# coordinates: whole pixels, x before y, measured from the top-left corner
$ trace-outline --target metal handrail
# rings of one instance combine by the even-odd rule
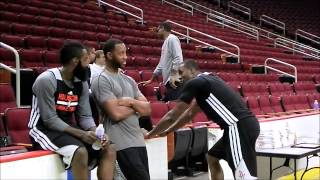
[[[167,20],[167,22],[169,22],[182,28],[186,29],[186,34],[181,33],[176,31],[172,31],[172,32],[185,37],[187,38],[187,43],[189,43],[189,39],[190,39],[203,44],[217,49],[221,51],[232,55],[237,57],[238,61],[239,64],[240,62],[240,50],[239,46],[236,45],[232,43],[222,40],[218,38],[205,33],[199,31],[181,24],[175,22],[170,20]],[[213,45],[200,40],[196,38],[190,36],[190,31],[193,32],[194,32],[207,37],[226,44],[231,46],[237,49],[237,54],[231,52]]]
[[[263,14],[263,15],[260,16],[260,26],[262,26],[262,22],[265,22],[280,28],[283,30],[283,34],[284,36],[286,32],[285,31],[286,27],[284,22],[277,20],[268,16]],[[272,21],[274,22],[271,22]],[[279,24],[276,24],[277,23]]]
[[[241,12],[243,12],[243,13],[248,15],[249,19],[250,22],[251,20],[251,9],[247,7],[244,6],[232,1],[229,1],[228,4],[228,10],[229,12],[231,7],[232,8]]]
[[[265,61],[264,65],[265,69],[265,74],[269,73],[268,72],[267,70],[269,69],[275,71],[289,76],[295,78],[295,82],[296,82],[298,81],[297,76],[297,68],[293,65],[282,61],[274,58],[267,58]],[[267,64],[269,61],[273,61],[279,63],[290,67],[294,69],[294,75],[290,74],[280,70],[267,65]]]
[[[211,13],[212,10],[213,12],[213,10],[207,7],[197,3],[190,0],[187,0],[188,3],[192,4],[194,9],[199,11],[200,12],[205,13],[203,14]],[[204,9],[209,11],[210,12],[206,12],[199,9],[199,7],[203,8]]]
[[[194,2],[190,0],[188,0],[188,2],[194,5],[194,10],[196,10],[205,14],[208,16],[210,14],[215,14],[227,19],[231,21],[233,21],[246,27],[258,30],[260,38],[261,37],[265,37],[270,39],[274,39],[271,37],[282,37],[281,35],[277,34],[274,33],[266,30],[244,22],[239,20],[232,17],[219,12],[206,7]],[[198,7],[200,7],[204,9],[210,11],[208,12],[204,11]],[[207,21],[208,23],[208,18]],[[241,32],[243,31],[238,31]]]
[[[4,47],[4,48],[8,49],[14,53],[15,57],[16,68],[15,69],[8,66],[2,63],[0,63],[0,67],[1,67],[11,72],[16,74],[16,103],[17,107],[20,107],[21,105],[20,96],[21,98],[20,85],[20,60],[19,55],[16,49],[2,42],[0,42],[0,46]]]
[[[295,33],[295,40],[298,41],[298,36],[302,37],[303,38],[313,42],[317,44],[320,44],[320,37],[313,34],[307,32],[300,29],[297,29]],[[308,36],[310,37],[307,37]],[[311,37],[313,38],[310,38]]]
[[[274,42],[274,46],[276,47],[279,46],[293,51],[293,53],[295,53],[297,52],[308,56],[313,58],[320,59],[320,50],[314,48],[301,43],[299,43],[295,41],[287,39],[281,38],[276,38]]]
[[[118,7],[104,1],[100,0],[98,0],[98,3],[99,7],[102,5],[110,6],[111,7],[122,12],[134,17],[140,20],[142,25],[144,22],[144,14],[142,9],[132,5],[128,3],[124,2],[120,0],[117,0],[117,2],[124,4],[130,7],[139,11],[140,11],[141,15],[141,17],[129,12]]]
[[[237,21],[233,21],[231,18],[230,20],[225,17],[223,17],[219,15],[216,15],[211,13],[207,15],[207,22],[212,21],[216,23],[221,24],[223,28],[226,26],[233,29],[255,38],[258,40],[259,40],[259,30],[243,24],[244,23],[238,23]],[[209,17],[213,17],[219,20],[221,21],[217,21]],[[233,27],[234,26],[236,27]]]
[[[188,4],[183,1],[178,0],[174,0],[174,2],[177,2],[181,4],[189,7],[190,8],[192,9],[190,10],[188,9],[177,5],[171,2],[164,0],[162,0],[162,4],[166,3],[181,9],[186,11],[190,13],[191,13],[192,17],[194,13],[194,9],[192,5]]]

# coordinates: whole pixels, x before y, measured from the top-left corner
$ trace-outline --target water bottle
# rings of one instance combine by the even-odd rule
[[[318,100],[315,100],[313,104],[313,109],[316,111],[320,110],[319,109],[319,105]]]
[[[101,143],[102,139],[103,140],[105,132],[105,130],[103,126],[103,124],[99,124],[97,128],[96,129],[95,133],[97,138],[99,139],[92,144],[92,148],[95,150],[100,150],[102,146]]]

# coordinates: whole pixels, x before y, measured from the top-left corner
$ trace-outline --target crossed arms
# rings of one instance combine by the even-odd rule
[[[137,113],[141,116],[149,116],[151,112],[151,109],[150,104],[144,96],[141,96],[134,99],[135,98],[125,97],[117,99],[112,99],[108,100],[103,103],[103,107],[104,109],[111,118],[112,120],[116,121],[120,121],[124,120],[130,116],[135,113]]]

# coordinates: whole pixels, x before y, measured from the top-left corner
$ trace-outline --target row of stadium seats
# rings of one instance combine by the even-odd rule
[[[249,97],[267,96],[272,95],[273,97],[292,96],[301,95],[306,97],[307,95],[311,98],[308,102],[311,109],[313,103],[316,98],[312,98],[319,96],[320,93],[317,90],[315,84],[309,83],[295,83],[291,85],[287,83],[271,82],[267,84],[254,82],[252,83],[228,83],[234,90],[246,98]],[[153,83],[145,86],[139,85],[139,88],[143,94],[147,97],[147,99],[153,102],[159,100],[163,97],[165,92],[165,88],[162,82],[162,78],[159,78]],[[10,84],[0,84],[0,88],[2,93],[0,97],[0,109],[2,114],[6,108],[15,107],[15,99],[14,92]],[[130,76],[138,82],[150,79],[153,72],[150,70],[144,70],[139,72],[138,70],[128,70],[124,72]],[[167,112],[168,108],[164,111]],[[286,111],[286,109],[283,110]]]
[[[85,37],[87,37],[91,40],[98,38],[96,37],[92,34],[89,34]],[[190,53],[186,52],[187,56],[185,57],[192,57],[190,58],[194,57],[193,54],[194,53]],[[81,35],[77,36],[73,37],[75,38],[70,38],[73,39],[81,39]],[[121,34],[122,33],[121,30],[119,31],[118,32],[116,28],[114,28],[116,32],[117,33]],[[126,40],[131,38],[129,37],[123,37]],[[148,41],[140,41],[141,44],[141,42],[145,42],[144,44],[148,43],[146,42]],[[160,43],[160,41],[156,42],[157,44],[158,46]],[[61,29],[56,29],[61,32],[63,30]],[[62,33],[61,37],[64,34],[66,35],[66,32],[64,31],[65,33]],[[289,56],[282,53],[283,55],[281,56]],[[128,40],[129,44],[133,42],[131,41],[130,43],[130,40]],[[99,40],[102,37],[98,37]],[[104,39],[108,38],[106,37],[102,38]],[[136,44],[140,43],[137,41],[136,41],[137,42]],[[76,33],[71,33],[74,34],[78,34]],[[134,36],[130,37],[133,38],[134,38]],[[91,36],[89,35],[93,35],[94,36]],[[137,51],[138,53],[140,52],[138,51]],[[310,63],[305,63],[308,64]],[[128,24],[127,22],[126,24]],[[101,34],[100,36],[102,36]],[[146,36],[145,34],[144,36]],[[102,41],[101,39],[100,41]],[[128,32],[129,34],[129,31]],[[258,59],[258,56],[257,57]]]
[[[277,95],[275,96],[284,95],[291,95],[298,94],[298,95],[302,94],[306,95],[307,94],[315,94],[319,93],[316,88],[316,85],[310,82],[301,82],[295,83],[291,85],[287,83],[270,83],[266,85],[265,83],[257,83],[251,82],[253,83],[242,83],[241,86],[241,94],[245,97],[262,95],[260,96],[267,95]]]
[[[63,11],[51,12],[55,14],[54,17],[44,14],[39,13],[39,15],[35,15],[33,14],[31,15],[27,12],[18,14],[14,12],[7,12],[5,11],[0,13],[0,16],[1,20],[13,22],[18,22],[22,23],[35,25],[37,24],[43,26],[55,26],[65,27],[65,23],[69,22],[71,25],[77,23],[93,23],[99,25],[107,25],[107,23],[106,18],[82,15],[75,14],[71,13],[67,13]],[[73,27],[75,26],[70,26]]]
[[[319,92],[318,94],[302,95],[294,95],[272,96],[274,95],[266,96],[262,96],[248,97],[246,98],[247,104],[251,111],[258,117],[267,117],[280,116],[284,114],[288,114],[301,113],[309,112],[313,108],[313,104],[315,100],[319,100],[320,96]]]
[[[48,2],[41,1],[37,0],[21,0],[17,1],[10,1],[6,3],[1,1],[0,5],[0,9],[2,10],[6,10],[19,13],[23,13],[24,12],[37,15],[38,14],[42,12],[40,11],[50,11],[50,9],[53,13],[52,14],[48,13],[44,13],[52,16],[50,17],[54,17],[55,11],[58,10],[69,12],[84,14],[93,16],[97,16],[102,15],[103,17],[103,13],[100,12],[100,8],[95,5],[87,3],[83,4],[78,2],[67,1],[69,2],[61,1],[60,3],[56,1]],[[31,10],[32,12],[29,11]]]
[[[320,30],[318,26],[314,22],[320,21],[320,19],[317,13],[318,9],[316,8],[320,5],[317,0],[311,0],[307,3],[300,1],[284,1],[280,3],[279,1],[275,0],[261,2],[257,2],[252,0],[239,0],[238,2],[243,5],[252,9],[253,17],[258,20],[260,15],[264,14],[271,17],[284,22],[289,33],[294,34],[297,29],[302,29],[308,32],[317,34]],[[308,14],[308,16],[305,15]]]

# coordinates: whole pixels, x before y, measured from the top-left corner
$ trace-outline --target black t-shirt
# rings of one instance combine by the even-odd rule
[[[207,117],[215,122],[223,129],[228,126],[234,123],[243,119],[249,118],[254,116],[249,110],[241,98],[241,96],[237,93],[222,80],[218,77],[214,75],[203,73],[185,83],[179,98],[182,102],[191,103],[192,99],[195,98],[198,104]]]

